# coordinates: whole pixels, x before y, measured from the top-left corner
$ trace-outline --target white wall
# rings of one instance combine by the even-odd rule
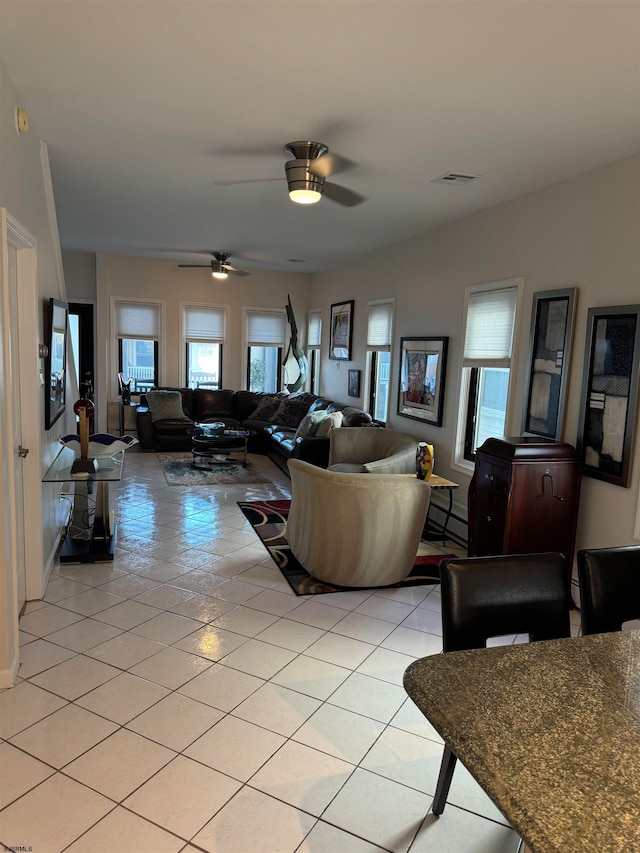
[[[32,121],[29,133],[18,135],[15,128],[15,114],[18,107],[28,108],[28,104],[23,103],[4,65],[0,61],[0,203],[37,241],[37,321],[30,324],[37,329],[33,342],[33,357],[37,359],[37,345],[44,340],[44,307],[51,296],[65,300],[64,284],[59,275],[57,247],[57,225],[50,220],[46,192],[48,173],[43,168],[41,141],[37,132],[37,124]],[[24,461],[25,478],[38,487],[43,473],[59,450],[58,437],[68,432],[72,416],[69,410],[48,432],[44,428],[44,389],[38,383],[35,369],[24,375],[34,376],[33,384],[15,371],[11,379],[19,383],[21,395],[30,395],[34,405],[36,426],[27,425],[35,440],[29,441],[31,453]],[[42,536],[42,549],[37,549],[47,565],[27,565],[27,599],[41,597],[58,539],[58,492],[53,485],[43,485],[41,506],[31,506],[32,514],[26,519],[28,536]],[[4,594],[5,590],[0,589],[0,670],[6,663],[8,635],[14,615]],[[11,426],[6,417],[6,408],[3,404],[0,408],[0,435],[10,434]],[[0,484],[0,512],[4,515],[6,498],[2,480]],[[12,393],[12,388],[3,388],[0,398]],[[2,577],[6,567],[2,566],[0,572]]]
[[[179,387],[185,385],[184,349],[182,339],[180,303],[208,304],[227,307],[227,340],[223,353],[223,388],[239,389],[246,387],[246,363],[244,346],[243,307],[272,307],[284,309],[290,294],[300,336],[305,334],[310,276],[306,274],[252,270],[249,277],[231,276],[224,282],[216,282],[207,269],[179,269],[175,262],[143,258],[97,255],[97,342],[98,362],[96,367],[98,402],[98,427],[116,431],[118,420],[117,408],[113,403],[118,399],[117,376],[117,354],[112,327],[113,301],[120,297],[162,302],[163,328],[160,350],[160,384]],[[109,400],[107,425],[105,407],[101,401]]]
[[[67,294],[70,301],[96,302],[96,257],[95,253],[63,251],[62,257]]]
[[[459,399],[460,353],[465,289],[468,285],[524,276],[525,290],[516,345],[516,392],[511,401],[506,434],[520,435],[533,292],[577,286],[577,307],[564,439],[575,446],[583,372],[587,311],[590,306],[640,304],[640,158],[635,156],[421,235],[358,262],[314,276],[309,305],[323,308],[324,330],[328,329],[330,303],[355,299],[353,362],[334,363],[327,359],[328,339],[323,335],[322,394],[346,401],[347,369],[365,367],[367,301],[396,296],[391,397],[391,414],[388,425],[435,444],[435,471],[462,484],[456,496],[456,512],[466,517],[466,499],[469,477],[451,467]],[[443,427],[436,428],[396,415],[398,354],[400,336],[450,336]],[[640,441],[636,439],[629,488],[622,488],[587,477],[583,481],[577,547],[632,544],[640,480]],[[451,192],[465,191],[453,186]]]

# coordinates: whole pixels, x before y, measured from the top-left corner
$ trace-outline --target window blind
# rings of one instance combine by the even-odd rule
[[[252,346],[284,346],[285,338],[285,315],[283,311],[256,310],[252,309],[247,311],[247,345]]]
[[[493,366],[509,366],[512,352],[518,291],[514,286],[509,288],[472,292],[468,298],[463,365],[467,367],[475,367],[489,364]]]
[[[158,340],[160,336],[160,305],[152,303],[116,302],[115,310],[116,316],[116,337],[121,338],[148,339]]]
[[[391,347],[392,337],[393,300],[383,301],[369,303],[369,309],[367,339],[367,344],[368,348],[387,348]]]
[[[225,339],[225,328],[226,312],[224,308],[213,308],[198,306],[184,306],[184,336],[186,341],[191,342],[200,341],[217,342],[222,343]]]
[[[310,347],[319,347],[321,343],[322,317],[321,311],[310,311],[308,317],[307,345]]]

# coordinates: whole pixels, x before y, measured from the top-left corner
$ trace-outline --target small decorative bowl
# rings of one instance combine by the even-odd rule
[[[201,429],[205,437],[212,438],[223,434],[226,426],[223,422],[215,422],[203,423],[194,423],[197,428]]]
[[[127,449],[138,443],[138,439],[132,436],[126,435],[120,437],[108,434],[98,433],[89,436],[88,453],[88,458],[110,457],[116,453]],[[71,434],[61,437],[59,440],[61,444],[74,450],[76,457],[80,457],[80,436]]]

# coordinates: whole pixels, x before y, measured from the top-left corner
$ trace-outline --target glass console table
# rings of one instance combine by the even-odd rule
[[[71,467],[76,457],[73,449],[64,446],[41,480],[46,483],[74,483],[74,490],[67,495],[73,507],[65,538],[59,556],[60,563],[88,563],[112,561],[115,547],[116,527],[109,508],[109,483],[121,480],[124,457],[124,451],[96,458],[97,470],[84,477],[71,475]]]

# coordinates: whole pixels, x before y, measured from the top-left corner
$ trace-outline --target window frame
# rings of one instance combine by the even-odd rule
[[[286,310],[271,306],[245,306],[244,311],[244,364],[245,390],[250,390],[251,356],[251,347],[258,347],[277,348],[277,362],[278,368],[276,386],[276,393],[282,390],[284,379],[284,368],[282,363],[284,348],[286,343],[287,331]],[[249,331],[250,320],[252,315],[276,315],[282,318],[282,336],[277,340],[250,340]]]
[[[185,362],[181,365],[181,373],[185,380],[185,387],[189,387],[189,344],[195,343],[219,346],[219,362],[218,384],[215,390],[223,389],[224,351],[228,319],[228,306],[194,302],[180,302],[181,318],[181,335],[183,346],[182,350]],[[187,316],[190,309],[214,312],[222,315],[222,338],[208,338],[191,336],[187,334]]]
[[[505,409],[504,434],[509,434],[511,423],[515,415],[513,405],[518,347],[519,323],[524,287],[524,277],[520,277],[466,287],[461,342],[459,384],[460,390],[457,422],[452,463],[452,469],[471,475],[475,469],[475,450],[470,450],[470,444],[473,434],[473,417],[480,388],[482,368],[500,367],[508,369],[509,373]],[[487,358],[484,364],[479,362],[470,367],[464,364],[465,342],[467,331],[469,300],[475,294],[509,289],[515,290],[515,303],[510,356],[506,359],[493,360]]]
[[[367,315],[367,335],[363,408],[378,422],[384,424],[388,422],[390,411],[391,387],[391,381],[393,366],[393,351],[392,347],[395,321],[395,297],[369,301]],[[370,323],[373,306],[389,306],[389,344],[370,344]],[[380,365],[379,352],[389,352],[389,375],[387,383],[387,395],[384,418],[375,418],[375,411],[377,403],[377,378]]]
[[[119,399],[118,373],[123,371],[123,360],[122,341],[127,340],[145,340],[152,341],[154,345],[154,372],[153,385],[158,386],[161,382],[161,377],[163,373],[163,350],[160,345],[164,338],[164,301],[160,300],[133,298],[118,296],[111,296],[111,311],[113,335],[111,340],[115,342],[115,347],[112,351],[112,370],[108,382],[111,399]],[[120,334],[119,318],[120,306],[148,306],[156,311],[157,335],[131,334]],[[148,389],[132,391],[132,396],[138,397]]]
[[[307,391],[316,395],[320,395],[320,357],[322,341],[322,311],[319,309],[313,309],[308,312],[307,319],[307,349],[306,351],[308,363],[308,378],[305,386]],[[312,321],[312,317],[319,317],[319,333],[317,342],[311,343]]]

